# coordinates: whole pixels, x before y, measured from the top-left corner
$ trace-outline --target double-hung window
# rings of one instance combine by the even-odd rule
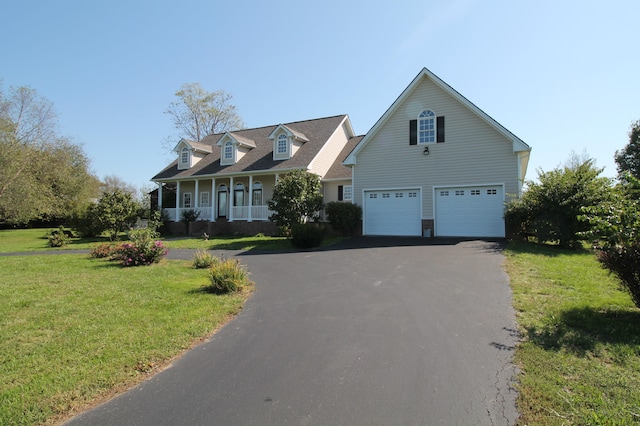
[[[225,161],[226,160],[232,160],[233,158],[233,146],[232,142],[229,141],[224,144],[224,149],[223,153]]]
[[[288,150],[288,142],[287,137],[285,134],[281,134],[278,136],[277,143],[277,154],[286,154]]]
[[[191,208],[192,206],[192,195],[190,192],[186,192],[184,193],[183,194],[183,208]]]

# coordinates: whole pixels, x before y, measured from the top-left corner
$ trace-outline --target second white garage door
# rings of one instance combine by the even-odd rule
[[[504,191],[502,185],[492,186],[438,188],[434,191],[436,207],[436,236],[475,237],[505,237],[504,217]]]
[[[401,189],[397,190],[386,190],[364,191],[364,235],[421,236],[421,204],[420,191],[417,189]]]

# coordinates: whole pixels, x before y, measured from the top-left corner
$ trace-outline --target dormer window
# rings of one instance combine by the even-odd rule
[[[224,160],[228,161],[232,161],[233,159],[233,145],[231,141],[227,141],[224,145],[223,153],[224,159]]]
[[[189,165],[189,151],[187,147],[183,147],[185,148],[182,148],[180,156],[180,163],[183,165]]]
[[[288,151],[288,139],[286,135],[282,134],[278,136],[277,143],[277,154],[282,155],[287,153]]]

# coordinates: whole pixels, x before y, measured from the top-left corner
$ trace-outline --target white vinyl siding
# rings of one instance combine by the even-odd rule
[[[344,122],[330,137],[310,164],[309,168],[311,172],[323,176],[327,173],[346,144],[351,136],[346,128],[348,126]]]
[[[434,208],[432,187],[436,186],[457,185],[471,185],[475,183],[505,183],[505,194],[518,194],[518,167],[517,156],[513,151],[513,144],[491,126],[427,78],[423,79],[412,94],[397,108],[384,125],[358,154],[353,176],[354,184],[354,202],[363,206],[362,191],[374,187],[398,187],[423,186],[422,205],[423,219],[433,219]],[[414,120],[423,109],[437,110],[437,116],[446,116],[446,142],[430,145],[430,155],[423,155],[423,146],[409,146],[409,121]]]

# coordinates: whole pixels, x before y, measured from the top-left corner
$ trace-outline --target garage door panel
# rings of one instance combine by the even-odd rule
[[[411,190],[406,189],[402,190],[365,191],[364,203],[365,205],[365,222],[364,231],[365,235],[421,235],[421,231],[420,194],[418,190]]]
[[[436,206],[436,236],[481,237],[504,237],[503,200],[503,186],[477,186],[479,187],[449,188],[444,188],[435,190]]]

